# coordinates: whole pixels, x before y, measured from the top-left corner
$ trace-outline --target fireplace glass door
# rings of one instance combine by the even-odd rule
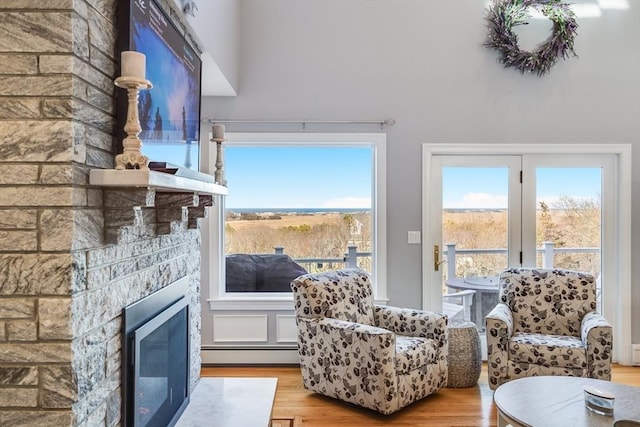
[[[134,425],[138,427],[149,426],[172,425],[180,414],[188,396],[188,374],[189,341],[187,324],[188,320],[188,305],[185,298],[183,298],[134,331],[134,406]]]

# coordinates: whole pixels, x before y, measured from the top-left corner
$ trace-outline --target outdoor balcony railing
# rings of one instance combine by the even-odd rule
[[[349,245],[346,252],[343,257],[339,258],[319,257],[295,258],[294,261],[303,266],[309,271],[317,271],[338,268],[354,268],[359,266],[358,259],[372,256],[372,252],[358,252],[356,245]],[[457,249],[455,244],[447,244],[444,253],[446,255],[447,269],[447,278],[456,278],[456,257],[459,255],[469,255],[467,256],[492,254],[499,255],[507,255],[508,251],[506,248],[462,249]],[[582,253],[587,254],[593,254],[600,253],[600,248],[596,247],[571,248],[567,247],[556,248],[553,242],[543,242],[541,247],[535,251],[542,256],[542,268],[554,268],[554,255],[559,254],[578,254]],[[277,245],[274,249],[276,254],[284,254],[284,247]]]
[[[474,249],[456,249],[456,244],[447,244],[444,253],[446,255],[447,269],[447,278],[456,278],[456,255],[472,255],[501,254],[506,256],[509,250],[502,248]],[[542,268],[554,268],[554,255],[563,253],[567,254],[592,253],[600,253],[600,247],[570,248],[566,247],[556,248],[553,242],[543,242],[542,247],[537,249],[536,252],[542,255]]]
[[[323,271],[338,268],[355,268],[359,266],[358,262],[358,258],[371,257],[373,252],[358,252],[356,245],[347,245],[347,251],[342,258],[322,258],[318,257],[300,258],[294,258],[294,261],[303,266],[309,272]],[[284,247],[278,246],[274,248],[276,254],[284,254]]]
[[[464,319],[474,321],[480,330],[484,330],[484,321],[486,316],[498,301],[498,275],[501,271],[494,271],[490,269],[484,274],[480,275],[473,274],[469,276],[460,277],[456,274],[457,256],[504,255],[505,259],[508,253],[507,249],[500,248],[478,249],[457,249],[455,244],[447,244],[444,252],[447,264],[446,276],[443,283],[447,289],[445,293],[458,292],[470,290],[474,292],[470,308],[468,302],[462,302],[462,306],[469,317]],[[554,258],[558,254],[600,254],[600,248],[591,248],[587,247],[579,248],[556,248],[552,242],[543,242],[542,247],[537,249],[537,253],[541,255],[542,268],[567,268],[567,266],[557,265]],[[503,266],[507,265],[506,261],[498,264]],[[598,305],[600,300],[598,287],[597,293],[598,297]],[[599,277],[599,272],[594,273]]]

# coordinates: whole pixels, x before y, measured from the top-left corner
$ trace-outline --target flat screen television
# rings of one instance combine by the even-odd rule
[[[143,143],[142,153],[154,162],[166,162],[190,169],[199,170],[200,103],[201,99],[201,62],[200,55],[177,28],[164,9],[154,0],[119,0],[118,5],[118,59],[121,51],[132,50],[146,54],[146,77],[154,86],[149,90],[141,90],[139,94],[139,114],[142,131],[139,136]],[[125,90],[117,89],[117,153],[122,152],[122,140],[127,135],[123,130],[127,114],[127,98]]]

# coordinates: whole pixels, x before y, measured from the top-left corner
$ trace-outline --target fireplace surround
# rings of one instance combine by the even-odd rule
[[[189,378],[190,364],[189,302],[187,297],[189,289],[188,279],[181,279],[131,305],[123,308],[122,393],[124,426],[142,427],[149,426],[173,426],[189,402],[190,390]]]

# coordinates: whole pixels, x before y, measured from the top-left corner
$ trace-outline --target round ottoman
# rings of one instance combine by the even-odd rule
[[[452,321],[448,328],[448,341],[449,343],[447,361],[448,361],[448,387],[469,387],[476,384],[480,376],[482,364],[481,355],[480,337],[475,323],[464,321]]]

